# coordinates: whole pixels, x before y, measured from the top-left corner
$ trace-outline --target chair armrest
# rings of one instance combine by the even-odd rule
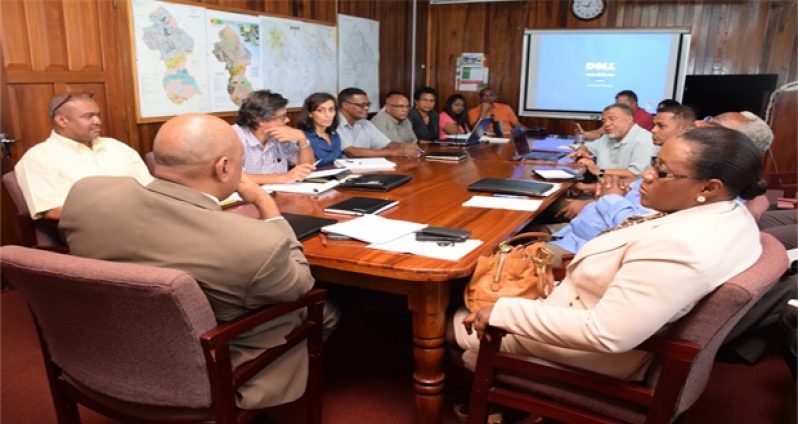
[[[263,323],[274,319],[278,317],[306,307],[310,307],[315,304],[323,304],[326,298],[326,290],[322,289],[314,289],[292,302],[265,306],[237,317],[232,320],[222,324],[207,332],[200,337],[204,346],[207,342],[208,347],[217,347],[228,344],[230,341],[242,333],[251,329]]]

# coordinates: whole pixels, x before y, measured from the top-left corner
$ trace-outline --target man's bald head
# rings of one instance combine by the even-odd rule
[[[242,147],[238,138],[231,126],[223,120],[215,116],[195,113],[189,113],[172,118],[162,125],[155,137],[153,148],[155,163],[154,176],[175,182],[215,195],[221,190],[225,192],[232,187],[233,192],[240,178]],[[223,188],[208,187],[220,183],[225,184]],[[228,180],[228,177],[235,179],[234,183]]]

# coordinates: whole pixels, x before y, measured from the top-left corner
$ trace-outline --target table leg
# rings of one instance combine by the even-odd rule
[[[418,285],[411,290],[408,297],[408,307],[413,315],[413,336],[415,367],[413,376],[416,395],[415,402],[418,422],[422,424],[436,424],[440,422],[443,402],[443,393],[445,376],[442,369],[445,347],[446,309],[449,302],[449,282],[437,283],[427,282]]]

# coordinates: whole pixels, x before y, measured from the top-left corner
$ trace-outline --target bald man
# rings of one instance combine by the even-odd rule
[[[130,177],[88,177],[76,183],[67,197],[59,226],[73,254],[91,258],[120,261],[183,270],[194,276],[207,296],[219,322],[228,321],[261,306],[295,300],[311,289],[314,281],[300,244],[271,197],[250,180],[242,177],[242,145],[231,126],[217,117],[199,114],[185,114],[167,121],[158,132],[154,140],[155,180],[145,187]],[[261,408],[296,400],[304,392],[307,376],[308,359],[305,345],[301,344],[290,350],[272,365],[255,376],[239,389],[238,406],[247,409]],[[284,343],[284,337],[301,323],[300,314],[294,313],[268,322],[231,342],[231,357],[234,367],[242,364],[264,350]],[[218,202],[236,191],[245,201],[256,205],[260,220],[222,211]]]
[[[50,137],[29,149],[15,166],[15,174],[32,218],[58,219],[65,199],[70,188],[77,181],[87,176],[102,175],[131,176],[144,185],[152,181],[146,166],[137,152],[124,143],[111,138],[100,137],[102,126],[99,107],[93,99],[91,93],[58,93],[51,98],[48,105],[48,114],[51,120],[52,130]]]

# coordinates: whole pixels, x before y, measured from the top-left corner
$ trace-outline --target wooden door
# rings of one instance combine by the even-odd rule
[[[47,112],[48,99],[55,93],[67,91],[92,92],[101,110],[103,123],[102,134],[130,144],[131,138],[128,134],[128,109],[122,82],[120,50],[120,36],[125,27],[120,27],[120,8],[126,7],[125,1],[115,0],[1,0],[0,5],[0,26],[3,30],[0,42],[0,59],[2,66],[0,73],[0,132],[17,141],[11,146],[10,158],[3,158],[0,167],[2,173],[10,171],[27,149],[48,137],[51,128]],[[19,242],[18,231],[13,215],[13,206],[4,190],[2,196],[2,231],[0,241],[4,244]]]

